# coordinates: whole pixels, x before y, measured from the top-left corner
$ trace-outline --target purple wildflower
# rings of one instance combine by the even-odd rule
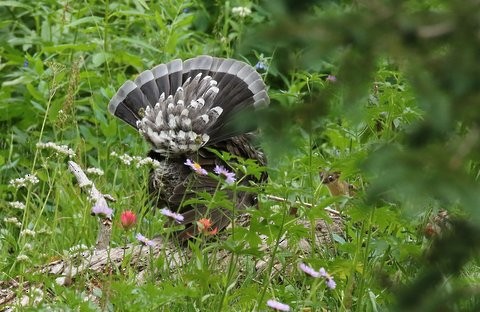
[[[178,213],[173,212],[170,210],[166,208],[164,208],[160,210],[161,214],[162,214],[173,219],[179,223],[183,222],[184,220],[184,216]]]
[[[217,174],[220,175],[224,176],[227,184],[232,184],[236,181],[235,174],[235,173],[229,171],[222,166],[216,165],[213,171]]]
[[[290,306],[286,304],[284,304],[275,300],[271,299],[267,301],[267,306],[275,310],[280,311],[290,311]]]
[[[322,278],[323,277],[327,277],[327,273],[325,269],[322,267],[321,269],[320,267],[319,274]]]
[[[327,287],[331,289],[335,289],[336,288],[336,284],[334,280],[333,281],[333,277],[329,276],[327,276],[326,279],[326,283]]]
[[[303,263],[300,263],[299,266],[300,269],[307,274],[315,278],[322,277],[325,279],[326,286],[331,289],[335,289],[336,285],[335,281],[334,281],[332,276],[326,272],[326,271],[322,266],[318,272],[309,266]]]
[[[151,247],[155,245],[155,243],[141,234],[139,233],[137,233],[136,237],[138,241],[142,243],[142,244],[147,246],[151,246]]]
[[[314,269],[303,263],[300,263],[299,267],[302,271],[311,276],[315,278],[317,278],[321,276],[322,275],[318,272],[314,270]]]
[[[335,83],[337,81],[337,77],[333,75],[329,75],[326,77],[326,81],[328,81],[332,83]]]
[[[23,65],[23,67],[28,67],[29,65],[29,61],[26,59],[25,58]]]
[[[320,267],[319,274],[320,276],[325,278],[325,280],[327,287],[331,289],[335,289],[336,287],[336,283],[333,279],[333,275],[332,277],[323,267],[321,269]]]
[[[106,202],[106,200],[102,199],[98,200],[97,201],[92,208],[91,213],[92,215],[99,216],[103,218],[107,218],[111,219],[113,211],[111,208],[109,208]]]
[[[188,158],[184,164],[188,166],[198,174],[201,175],[206,175],[208,174],[206,170],[201,167],[198,163],[194,162],[189,159]]]

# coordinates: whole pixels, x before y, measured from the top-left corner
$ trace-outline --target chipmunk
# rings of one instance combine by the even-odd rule
[[[333,172],[324,171],[320,171],[319,175],[322,182],[322,184],[326,185],[330,192],[331,196],[338,196],[342,195],[353,196],[356,190],[354,186],[345,181],[341,181],[339,178],[341,173],[337,171]]]

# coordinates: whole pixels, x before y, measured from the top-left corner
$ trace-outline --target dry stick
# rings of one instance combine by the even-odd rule
[[[272,195],[268,195],[268,193],[266,196],[267,198],[275,201],[282,202],[290,203],[290,201],[284,198]],[[296,201],[291,204],[297,205],[301,205],[311,208],[315,207],[313,205],[309,203],[305,203],[297,201]],[[324,210],[333,214],[340,216],[341,214],[341,213],[335,210],[328,207],[325,207]]]
[[[91,187],[89,194],[90,198],[94,204],[99,204],[103,206],[108,207],[106,199],[110,199],[108,200],[113,201],[115,200],[108,194],[104,195],[98,190],[92,181],[88,179],[86,175],[78,164],[72,161],[68,162],[69,169],[74,175],[76,178],[80,187],[83,188]],[[110,216],[105,218],[99,218],[99,229],[97,237],[97,241],[95,249],[100,250],[108,248],[110,242],[112,226],[112,221]]]

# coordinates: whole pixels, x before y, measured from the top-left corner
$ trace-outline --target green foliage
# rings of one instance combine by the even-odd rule
[[[91,205],[66,168],[69,156],[36,143],[49,142],[68,145],[72,159],[84,167],[102,168],[104,175],[88,174],[101,191],[115,196],[112,247],[135,241],[136,232],[151,237],[170,233],[162,216],[152,213],[146,183],[150,167],[138,165],[148,148],[136,132],[107,114],[107,103],[118,87],[126,80],[159,63],[204,54],[239,58],[258,66],[267,84],[272,102],[268,110],[259,112],[262,122],[260,142],[269,160],[267,168],[220,153],[238,175],[260,176],[268,171],[268,185],[226,185],[221,178],[215,195],[201,193],[189,202],[233,208],[225,193],[247,190],[259,195],[258,209],[251,208],[248,228],[234,224],[229,236],[202,237],[182,247],[190,252],[180,259],[153,258],[143,283],[138,283],[136,273],[126,260],[122,268],[101,276],[80,274],[69,288],[49,283],[41,304],[23,308],[100,310],[231,311],[265,310],[266,301],[272,298],[290,305],[292,309],[370,311],[388,310],[451,311],[478,310],[479,191],[479,145],[480,54],[478,1],[263,1],[112,1],[62,2],[47,0],[28,3],[24,1],[0,1],[0,172],[0,279],[17,278],[34,283],[47,277],[29,274],[36,266],[71,256],[76,251],[94,246],[98,220],[90,215]],[[340,210],[345,221],[344,233],[329,233],[333,243],[301,248],[305,240],[312,240],[316,233],[315,220],[325,219],[328,228],[334,226],[324,207]],[[319,171],[336,171],[357,189],[355,195],[332,197],[319,178]],[[303,262],[315,269],[325,268],[338,285],[332,290],[325,286],[325,280],[312,278],[297,268]],[[132,209],[139,217],[136,227],[126,234],[118,225],[120,212]],[[447,210],[451,220],[441,233],[428,234],[439,210]],[[12,186],[10,181],[33,173],[39,181],[26,179],[25,186]],[[171,261],[181,261],[177,269],[170,270]],[[235,7],[249,8],[243,17]],[[282,197],[286,201],[272,201],[272,196]],[[283,237],[288,237],[288,247],[282,246]],[[258,248],[264,242],[269,248]]]

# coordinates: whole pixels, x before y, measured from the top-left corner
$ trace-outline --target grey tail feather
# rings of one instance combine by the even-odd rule
[[[205,108],[199,109],[187,116],[193,120],[210,113],[209,109],[220,107],[221,111],[213,123],[205,123],[205,128],[196,134],[210,136],[207,145],[253,130],[238,126],[240,119],[253,112],[259,107],[269,105],[269,99],[265,85],[261,77],[253,67],[241,61],[204,55],[183,61],[178,59],[165,64],[161,64],[150,70],[144,71],[133,81],[128,81],[123,84],[111,100],[108,107],[110,112],[130,125],[138,129],[139,121],[143,119],[148,106],[153,109],[158,102],[167,99],[171,94],[174,98],[173,105],[181,103],[178,109],[163,113],[163,124],[179,127],[180,122],[184,127],[185,112],[180,116],[184,107],[188,106],[194,95],[200,95],[205,97]],[[207,76],[216,81],[216,86],[198,82]],[[155,131],[166,130],[165,127],[157,127],[150,122],[149,126]],[[205,93],[193,89],[197,87],[212,88]],[[176,144],[177,137],[169,140],[169,144]],[[180,132],[185,130],[184,128],[166,129]],[[158,142],[159,138],[155,137],[150,143]],[[176,123],[170,120],[172,116],[176,118]],[[164,138],[166,132],[159,136],[163,139]],[[167,104],[160,103],[163,109]],[[201,76],[194,79],[199,73]],[[179,88],[183,86],[185,90]],[[187,99],[189,103],[185,103]]]

